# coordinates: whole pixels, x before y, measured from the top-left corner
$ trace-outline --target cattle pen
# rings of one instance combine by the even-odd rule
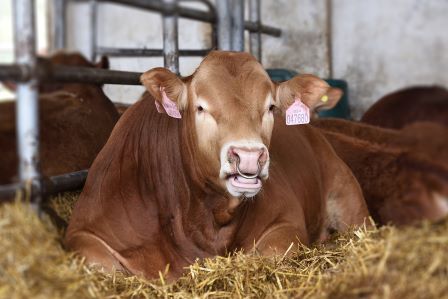
[[[164,56],[164,66],[174,72],[179,74],[179,56],[203,56],[214,48],[238,51],[244,50],[244,32],[249,31],[250,52],[261,61],[261,33],[277,37],[281,35],[280,29],[263,24],[260,15],[260,0],[249,0],[249,21],[244,21],[245,0],[221,0],[216,2],[216,9],[210,1],[204,0],[187,1],[169,0],[158,1],[130,0],[92,0],[88,1],[72,0],[72,2],[90,2],[91,34],[91,58],[102,55],[125,57],[143,57]],[[36,39],[34,0],[13,0],[16,64],[0,65],[0,81],[17,81],[16,130],[18,143],[19,171],[19,183],[0,186],[0,198],[11,199],[19,189],[30,195],[32,206],[39,211],[43,197],[66,191],[81,189],[87,177],[88,169],[51,177],[42,177],[39,167],[39,154],[38,82],[69,82],[124,85],[140,85],[140,72],[106,70],[81,67],[55,66],[43,66],[38,63],[35,45]],[[129,49],[100,47],[97,43],[97,14],[101,1],[161,13],[163,21],[163,49]],[[184,50],[178,48],[178,17],[212,24],[212,49]],[[51,5],[56,17],[52,28],[54,35],[54,47],[59,50],[66,47],[66,12],[67,0],[54,0]],[[181,6],[180,2],[200,2],[206,6],[206,11]]]
[[[448,75],[448,34],[448,1],[417,1],[363,0],[7,0],[0,3],[0,137],[0,298],[261,298],[356,299],[364,298],[411,299],[448,298]]]

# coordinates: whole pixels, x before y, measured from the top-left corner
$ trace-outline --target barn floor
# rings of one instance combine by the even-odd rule
[[[238,253],[230,257],[215,258],[192,265],[176,284],[167,284],[163,279],[147,282],[134,277],[125,277],[118,273],[110,275],[86,267],[80,259],[64,251],[60,245],[62,230],[58,230],[47,217],[41,220],[23,203],[4,204],[0,209],[0,298],[92,298],[167,297],[171,298],[210,297],[215,298],[254,297],[349,298],[448,298],[448,220],[434,224],[425,223],[414,227],[399,228],[385,227],[378,229],[361,229],[339,236],[327,245],[315,248],[292,248],[291,256],[272,259]],[[51,204],[63,218],[68,219],[71,207],[76,198],[77,194],[67,194],[53,199]]]

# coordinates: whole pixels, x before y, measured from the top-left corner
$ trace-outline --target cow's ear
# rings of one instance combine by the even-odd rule
[[[185,84],[178,76],[167,69],[159,67],[160,68],[155,68],[148,71],[143,74],[140,79],[143,84],[156,101],[156,105],[158,108],[159,112],[163,112],[162,106],[170,116],[180,118],[180,113],[177,117],[176,111],[171,110],[176,108],[179,112],[187,107],[187,93]],[[171,111],[174,115],[170,115]]]
[[[105,69],[109,69],[110,65],[108,57],[103,55],[102,57],[101,55],[100,61],[95,64],[95,68]]]
[[[330,87],[325,81],[313,75],[298,75],[289,80],[278,84],[277,83],[275,98],[276,105],[283,111],[285,111],[298,100],[299,100],[308,107],[310,111],[315,111],[322,103],[323,96],[326,96]]]
[[[326,95],[322,97],[320,102],[317,106],[315,110],[318,112],[322,111],[329,110],[335,107],[343,96],[343,90],[339,88],[331,87],[330,87]]]

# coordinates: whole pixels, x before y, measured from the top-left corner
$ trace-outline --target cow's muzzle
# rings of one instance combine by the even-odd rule
[[[253,179],[259,177],[261,170],[260,161],[257,161],[258,168],[257,169],[256,173],[252,174],[243,173],[240,168],[240,159],[241,158],[237,157],[236,162],[236,169],[239,175],[244,178],[247,179]]]
[[[268,175],[268,169],[269,155],[266,147],[262,144],[252,144],[249,146],[237,146],[233,145],[228,147],[226,151],[228,170],[225,174],[226,176],[226,185],[229,193],[235,196],[253,197],[261,190],[262,184],[262,180],[266,179]]]

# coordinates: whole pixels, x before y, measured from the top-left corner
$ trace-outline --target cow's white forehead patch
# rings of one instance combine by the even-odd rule
[[[274,105],[274,101],[273,96],[271,92],[268,92],[268,93],[265,99],[264,104],[265,109],[268,109],[273,103]]]

